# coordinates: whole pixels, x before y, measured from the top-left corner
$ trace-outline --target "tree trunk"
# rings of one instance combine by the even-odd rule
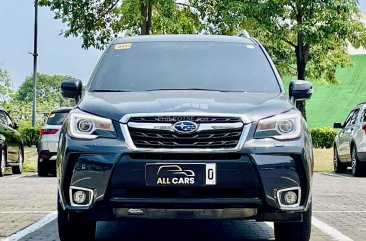
[[[150,0],[149,0],[147,4],[146,5],[144,1],[141,2],[140,8],[140,12],[143,19],[142,18],[141,29],[141,35],[148,35],[150,34],[152,13],[152,4]]]
[[[306,70],[306,65],[308,61],[309,53],[309,45],[304,43],[303,39],[303,35],[300,33],[298,33],[297,40],[296,54],[297,64],[297,69],[298,77],[296,77],[300,80],[305,80]],[[306,108],[305,110],[306,105],[305,101],[296,101],[296,106],[302,114],[305,119],[307,119],[306,114]]]

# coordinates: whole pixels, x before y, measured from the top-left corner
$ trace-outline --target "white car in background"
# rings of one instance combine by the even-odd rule
[[[361,103],[354,108],[349,114],[344,123],[345,124],[338,123],[334,123],[334,128],[338,128],[342,130],[336,135],[334,143],[334,171],[337,173],[342,173],[347,171],[347,167],[352,167],[352,174],[355,176],[366,176],[366,103]]]
[[[66,108],[59,108],[52,111],[49,116],[45,124],[40,131],[40,138],[38,144],[38,176],[48,176],[48,174],[56,174],[56,162],[58,145],[60,132],[61,127],[68,114],[72,108],[64,107]]]

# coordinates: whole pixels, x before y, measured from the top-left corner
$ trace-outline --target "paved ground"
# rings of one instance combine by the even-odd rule
[[[312,241],[326,241],[330,240],[349,241],[360,241],[366,239],[366,194],[366,178],[354,178],[349,175],[315,174],[313,195],[314,211]],[[273,229],[271,223],[258,223],[250,221],[203,221],[160,221],[158,222],[136,222],[128,224],[124,222],[98,222],[97,235],[98,240],[122,240],[126,241],[157,240],[161,241],[182,240],[199,241],[239,240],[243,241],[248,240],[274,240]],[[33,176],[18,177],[20,176],[7,176],[0,179],[0,192],[7,195],[0,195],[0,238],[8,236],[11,232],[15,232],[39,219],[50,212],[55,210],[56,194],[56,178],[40,178]],[[20,239],[34,241],[47,240],[58,240],[56,220],[55,220]],[[18,240],[10,238],[9,240]]]
[[[38,220],[47,214],[56,209],[56,180],[54,177],[40,178],[34,173],[27,173],[22,175],[7,175],[1,178],[0,179],[0,239],[6,237]]]

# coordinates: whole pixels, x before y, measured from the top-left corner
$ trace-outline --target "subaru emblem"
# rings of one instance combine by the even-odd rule
[[[180,122],[176,122],[173,127],[176,132],[181,133],[191,133],[195,132],[198,128],[198,125],[196,123],[189,121],[178,121]]]

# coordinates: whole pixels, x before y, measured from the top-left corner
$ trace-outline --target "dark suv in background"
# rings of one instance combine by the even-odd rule
[[[79,103],[70,113],[61,130],[57,162],[58,186],[58,219],[60,240],[95,240],[96,221],[122,219],[253,219],[259,221],[274,221],[276,240],[309,240],[311,229],[311,192],[313,161],[311,138],[306,122],[293,103],[310,98],[312,91],[311,83],[304,81],[291,81],[288,98],[275,67],[262,45],[255,39],[245,36],[164,35],[160,36],[127,36],[114,40],[103,55],[93,74]],[[61,89],[64,96],[79,99],[82,92],[82,83],[78,80],[69,80],[62,83]]]
[[[0,107],[0,149],[1,153],[0,162],[0,178],[5,174],[6,167],[12,167],[12,174],[21,174],[23,170],[24,158],[24,148],[22,139],[20,133],[16,130],[18,129],[18,125],[2,107]]]

